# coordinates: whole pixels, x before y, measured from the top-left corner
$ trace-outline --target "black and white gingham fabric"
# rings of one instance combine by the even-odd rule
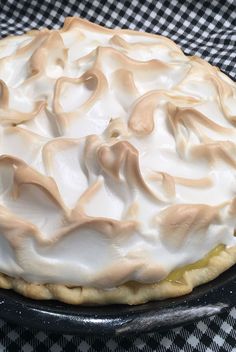
[[[141,0],[125,1],[109,0],[105,1],[91,0],[2,0],[0,8],[0,37],[4,37],[10,34],[19,34],[33,28],[57,28],[61,26],[66,16],[80,16],[94,22],[111,27],[118,27],[136,29],[166,35],[180,45],[186,54],[201,56],[236,80],[236,0],[199,0],[171,0]],[[0,351],[15,352],[21,351],[26,352],[34,351],[39,352],[48,351],[53,352],[66,351],[70,352],[111,351],[202,351],[206,352],[229,351],[236,351],[236,307],[223,315],[205,319],[197,323],[170,331],[133,337],[112,337],[102,338],[94,337],[84,338],[66,335],[60,335],[27,329],[12,325],[0,320]]]

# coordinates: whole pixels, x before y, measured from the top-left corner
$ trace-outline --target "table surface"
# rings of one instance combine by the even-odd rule
[[[4,0],[0,10],[0,37],[12,34],[19,34],[32,28],[38,28],[42,27],[57,28],[61,26],[66,16],[80,16],[94,22],[111,27],[115,26],[143,30],[167,36],[180,45],[186,54],[198,55],[215,65],[235,79],[236,75],[236,4],[235,0],[221,1],[214,0],[208,1],[198,1],[187,0],[179,2],[178,0],[114,1],[115,0],[99,1],[85,0],[81,1],[67,0],[64,4],[62,0],[30,0]],[[164,332],[128,337],[82,337],[49,333],[21,327],[0,320],[0,351],[37,351],[69,351],[150,351],[236,351],[236,307],[218,316],[204,319],[194,324]]]

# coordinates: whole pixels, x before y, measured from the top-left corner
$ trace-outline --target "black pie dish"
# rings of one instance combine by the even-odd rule
[[[236,305],[236,296],[234,291],[236,287],[236,265],[222,274],[216,279],[204,285],[195,288],[192,293],[178,298],[161,301],[151,302],[138,306],[116,305],[97,307],[86,307],[69,305],[54,301],[37,301],[26,298],[10,290],[0,289],[0,317],[11,323],[41,330],[47,330],[56,333],[86,335],[124,335],[144,333],[168,329],[181,325],[195,322],[199,319],[221,313],[232,306]]]

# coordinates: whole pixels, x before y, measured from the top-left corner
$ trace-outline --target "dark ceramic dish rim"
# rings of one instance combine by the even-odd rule
[[[116,305],[97,307],[88,307],[68,305],[55,301],[37,301],[26,298],[10,290],[0,289],[0,317],[11,323],[40,330],[45,330],[60,334],[97,335],[121,335],[138,334],[169,329],[182,325],[195,322],[202,318],[221,313],[232,306],[236,305],[236,299],[234,292],[236,285],[236,264],[214,280],[204,285],[195,288],[192,293],[178,298],[161,301],[151,302],[138,306]]]

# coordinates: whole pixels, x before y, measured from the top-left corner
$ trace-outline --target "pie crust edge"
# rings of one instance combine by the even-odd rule
[[[228,248],[224,248],[218,254],[211,257],[208,261],[207,265],[201,268],[186,270],[183,275],[180,282],[171,281],[164,279],[158,283],[150,284],[142,284],[137,282],[127,283],[110,290],[87,287],[70,287],[60,284],[38,284],[26,282],[23,279],[10,277],[0,272],[0,287],[6,289],[12,289],[26,297],[38,300],[56,300],[75,305],[97,305],[120,304],[136,305],[145,303],[150,301],[161,300],[172,298],[188,294],[192,291],[194,287],[204,284],[214,279],[236,263],[236,246]]]

